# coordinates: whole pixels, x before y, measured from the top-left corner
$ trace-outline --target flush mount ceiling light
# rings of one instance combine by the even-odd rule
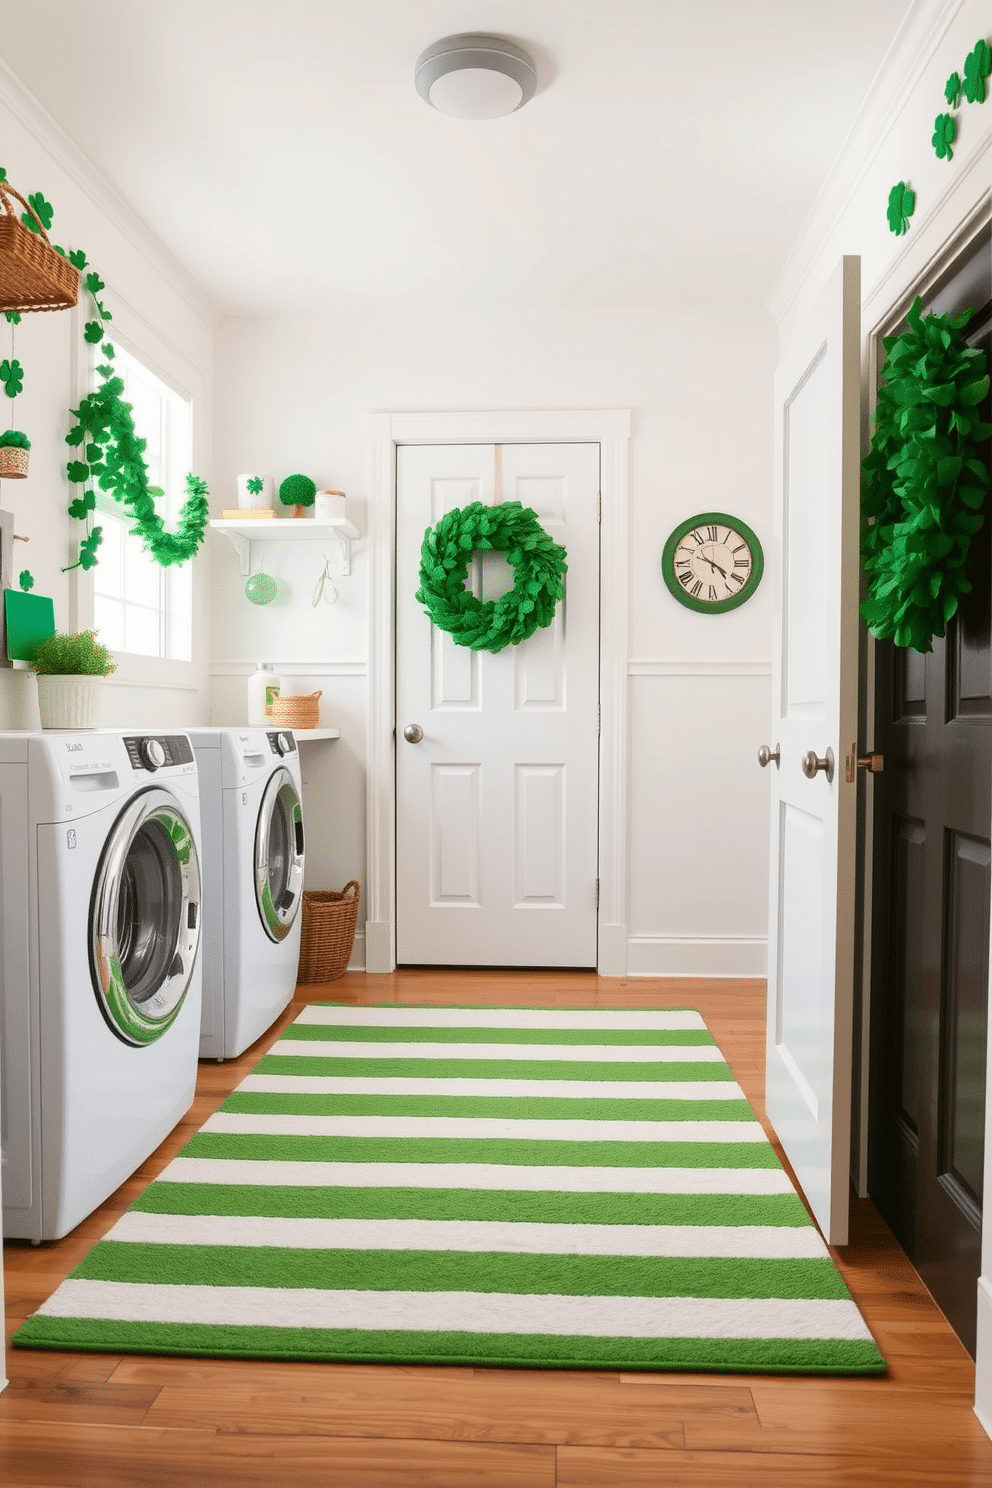
[[[419,94],[438,111],[454,117],[469,119],[499,118],[520,108],[534,95],[537,79],[534,63],[523,49],[502,38],[478,33],[465,33],[443,38],[423,51],[416,62],[415,81]]]

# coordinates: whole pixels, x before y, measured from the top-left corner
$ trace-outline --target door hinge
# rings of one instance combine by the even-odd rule
[[[600,880],[598,877],[595,881],[595,907],[598,911],[600,900]]]
[[[598,516],[598,520],[601,524],[602,518],[602,495],[600,491],[598,494],[598,505],[597,510]]]
[[[597,705],[597,736],[601,736],[601,705]]]

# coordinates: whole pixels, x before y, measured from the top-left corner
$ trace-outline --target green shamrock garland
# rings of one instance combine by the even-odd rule
[[[479,502],[449,512],[435,527],[426,529],[421,550],[420,583],[416,596],[434,624],[451,635],[457,645],[496,653],[531,636],[538,628],[550,626],[558,601],[563,597],[566,551],[542,529],[536,513],[515,500],[492,507]],[[513,588],[495,601],[481,601],[465,588],[469,561],[476,550],[502,551],[516,573]]]
[[[150,485],[144,455],[147,442],[135,432],[131,405],[123,401],[124,381],[113,373],[114,345],[107,340],[100,349],[106,360],[96,368],[102,383],[70,412],[75,421],[66,436],[66,443],[75,449],[85,446],[83,459],[70,460],[66,466],[69,482],[84,489],[68,505],[70,516],[87,522],[96,505],[93,483],[112,494],[133,521],[130,532],[140,537],[146,550],[162,566],[183,563],[193,556],[201,546],[209,515],[206,482],[190,474],[186,478],[187,498],[182,507],[176,531],[169,533],[156,509],[156,499],[164,495],[161,488]],[[98,318],[85,322],[84,341],[94,345],[101,341],[111,314],[97,297],[105,284],[92,269],[82,281],[92,300]],[[81,541],[77,566],[87,569],[95,565],[103,530],[96,525]],[[88,268],[86,255],[79,251],[67,255],[81,274]]]
[[[983,422],[977,410],[990,391],[985,352],[967,346],[962,333],[973,311],[955,315],[923,315],[919,298],[908,314],[908,331],[883,341],[887,353],[871,448],[862,465],[862,513],[869,520],[862,537],[862,558],[870,581],[869,596],[860,609],[873,636],[922,652],[930,652],[932,636],[942,636],[962,597],[971,590],[965,567],[971,539],[984,522],[980,511],[990,483],[983,445],[992,435],[992,425]]]
[[[965,60],[962,75],[956,71],[952,72],[945,83],[944,98],[950,108],[956,110],[961,106],[962,95],[969,103],[985,103],[988,93],[987,81],[992,71],[992,48],[984,38],[980,38]],[[910,218],[915,210],[915,194],[904,181],[898,183],[890,191],[887,210],[887,218],[890,230],[898,236],[908,232]],[[957,122],[952,113],[942,112],[936,116],[931,143],[937,158],[952,161],[954,152],[952,148],[957,137]]]
[[[66,436],[66,443],[84,455],[67,463],[67,475],[70,483],[83,489],[68,503],[69,516],[87,523],[88,530],[80,542],[78,561],[62,571],[95,566],[102,533],[100,526],[88,527],[96,505],[94,482],[123,506],[132,522],[131,533],[140,537],[153,558],[163,566],[181,563],[192,557],[201,546],[209,515],[206,482],[190,474],[186,478],[187,499],[181,510],[177,530],[169,533],[156,510],[156,499],[163,495],[161,488],[150,486],[144,456],[146,441],[135,434],[131,405],[123,401],[124,381],[114,375],[112,342],[103,340],[112,314],[97,297],[106,286],[81,250],[69,251],[53,245],[78,271],[95,309],[95,318],[85,322],[83,334],[86,343],[100,346],[105,362],[97,368],[102,384],[69,413],[75,421]],[[0,362],[0,379],[9,398],[15,397],[23,388],[23,370],[16,358]],[[27,198],[46,232],[51,228],[55,210],[38,191]],[[41,230],[31,214],[25,211],[20,220],[36,234]],[[16,325],[22,317],[15,312],[7,312],[7,320]],[[0,180],[7,180],[6,170],[0,166]]]

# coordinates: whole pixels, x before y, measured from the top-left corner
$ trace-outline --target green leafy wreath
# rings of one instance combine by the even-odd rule
[[[932,636],[941,636],[971,585],[965,575],[969,546],[984,520],[980,510],[991,483],[983,445],[992,435],[992,429],[977,412],[990,387],[985,352],[967,346],[962,333],[972,313],[923,316],[919,298],[908,313],[908,331],[882,341],[887,353],[870,451],[862,463],[862,513],[869,522],[862,534],[862,559],[870,580],[869,596],[860,609],[873,636],[922,652],[930,652]]]
[[[434,624],[451,635],[457,645],[496,653],[531,636],[538,628],[549,626],[564,591],[563,577],[567,570],[566,551],[544,531],[534,511],[513,500],[493,507],[477,502],[448,513],[435,527],[426,529],[421,550],[420,583],[416,596]],[[465,588],[469,563],[476,550],[502,551],[515,572],[514,586],[498,599],[483,602]]]

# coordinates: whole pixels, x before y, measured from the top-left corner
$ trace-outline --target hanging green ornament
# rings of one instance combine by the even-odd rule
[[[260,570],[247,579],[245,585],[245,594],[251,603],[260,606],[268,605],[277,597],[278,587],[276,580],[269,574]]]

